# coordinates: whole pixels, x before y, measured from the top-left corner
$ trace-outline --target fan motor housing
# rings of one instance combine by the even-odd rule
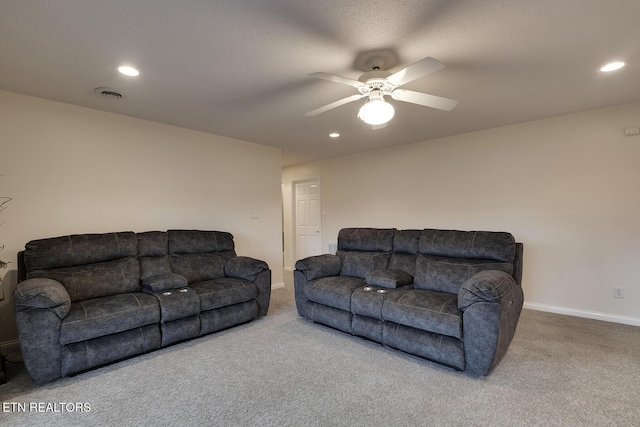
[[[361,75],[358,80],[362,82],[366,83],[370,80],[383,80],[390,76],[391,74],[390,72],[382,70],[372,70]]]
[[[358,80],[365,84],[358,89],[362,95],[367,95],[375,91],[380,91],[384,95],[389,94],[396,88],[385,79],[392,74],[382,70],[373,70],[362,75]]]

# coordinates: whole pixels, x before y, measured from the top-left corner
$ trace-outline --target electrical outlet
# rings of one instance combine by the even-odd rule
[[[614,287],[614,297],[617,298],[623,299],[624,297],[624,292],[622,288],[620,288]]]

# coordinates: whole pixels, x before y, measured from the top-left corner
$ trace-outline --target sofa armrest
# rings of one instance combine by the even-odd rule
[[[54,280],[42,278],[33,278],[19,283],[13,294],[13,300],[16,311],[16,323],[23,361],[28,372],[35,383],[40,384],[53,380],[61,376],[61,356],[60,333],[62,319],[69,313],[71,302],[70,297],[65,287],[60,283]]]
[[[323,255],[311,256],[297,261],[295,265],[296,270],[302,272],[306,280],[309,281],[322,277],[337,276],[340,274],[341,265],[341,261],[338,256],[330,254],[325,254]]]
[[[262,272],[269,269],[268,265],[266,262],[249,257],[243,256],[238,256],[227,261],[224,267],[225,276],[234,278],[238,278],[251,281],[255,281],[256,277]]]
[[[378,269],[366,274],[365,279],[367,285],[394,289],[400,287],[411,284],[413,281],[413,277],[404,271],[391,269]]]
[[[338,256],[330,254],[325,254],[305,258],[297,261],[295,265],[294,276],[294,289],[296,306],[299,316],[309,318],[311,303],[306,296],[306,286],[310,281],[324,277],[339,276],[341,268],[341,260]]]
[[[53,311],[61,320],[69,313],[71,302],[70,297],[65,287],[59,282],[51,279],[41,278],[33,278],[19,283],[13,295],[13,299],[16,311],[31,310],[35,310],[39,309]]]
[[[266,316],[270,304],[271,284],[271,270],[266,262],[249,257],[243,256],[238,256],[228,260],[224,267],[225,276],[247,280],[255,283],[258,290],[258,295],[256,300],[258,304],[259,316]]]
[[[143,289],[146,293],[152,294],[157,292],[161,292],[174,289],[184,288],[188,286],[188,281],[185,277],[176,273],[162,273],[145,278],[141,282]]]
[[[476,274],[464,282],[458,294],[458,307],[462,312],[472,305],[479,302],[500,303],[508,292],[511,287],[518,286],[512,276],[505,272],[497,270],[486,270]]]
[[[476,376],[487,375],[496,366],[506,353],[507,349],[513,338],[522,308],[523,302],[523,291],[512,276],[502,271],[494,270],[487,270],[474,275],[463,284],[458,295],[458,307],[463,313],[463,334],[465,357],[465,371]]]

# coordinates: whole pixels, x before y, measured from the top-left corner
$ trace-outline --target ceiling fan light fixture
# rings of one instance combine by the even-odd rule
[[[381,125],[387,123],[394,117],[395,111],[392,105],[384,101],[383,97],[378,97],[374,98],[370,98],[360,109],[357,116],[360,119],[364,122],[370,125]]]
[[[352,95],[306,113],[305,115],[312,117],[327,111],[366,97],[368,98],[357,114],[358,118],[375,129],[379,129],[383,127],[394,117],[395,111],[393,106],[385,102],[384,96],[388,96],[397,101],[410,103],[446,111],[453,109],[459,103],[455,100],[399,88],[401,86],[429,74],[444,68],[443,64],[431,57],[427,57],[392,74],[379,68],[386,61],[369,60],[367,64],[373,66],[374,70],[366,72],[357,80],[322,72],[312,73],[310,76],[350,86],[358,90],[358,94]]]

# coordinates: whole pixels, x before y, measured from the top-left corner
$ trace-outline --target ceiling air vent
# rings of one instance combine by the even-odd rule
[[[95,89],[96,92],[105,97],[114,99],[118,99],[122,98],[122,95],[114,90],[109,88],[103,87],[99,87]]]

